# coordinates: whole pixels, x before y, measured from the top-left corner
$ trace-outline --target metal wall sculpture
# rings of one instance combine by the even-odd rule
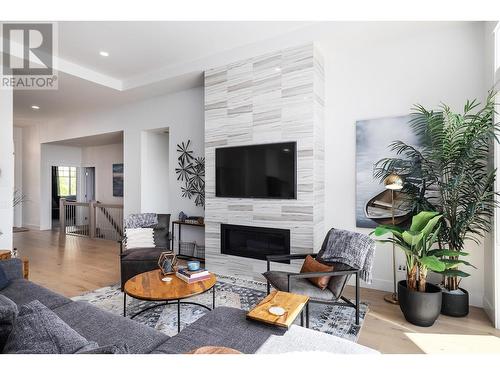
[[[182,197],[190,199],[194,199],[196,207],[197,206],[205,207],[205,157],[195,157],[192,150],[190,148],[192,141],[188,140],[177,145],[178,159],[178,166],[175,170],[177,176],[177,180],[184,184],[181,187]]]

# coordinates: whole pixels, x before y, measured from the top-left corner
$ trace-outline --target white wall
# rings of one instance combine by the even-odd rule
[[[0,233],[0,249],[13,249],[12,240],[13,212],[12,201],[14,186],[14,159],[13,154],[14,150],[13,141],[13,98],[11,90],[0,90]]]
[[[484,244],[484,291],[483,306],[486,313],[491,321],[495,322],[495,280],[494,233],[490,233],[485,239]],[[484,64],[484,69],[485,73],[484,80],[485,87],[493,87],[495,82],[494,76],[495,70],[495,41],[494,30],[497,22],[487,22],[484,26],[485,59]],[[495,161],[494,158],[494,150],[492,150],[490,164],[490,168],[494,168]],[[497,191],[498,182],[495,188]]]
[[[17,191],[19,195],[23,194],[22,173],[22,162],[23,152],[22,147],[23,143],[22,138],[22,128],[18,127],[14,127],[13,131],[14,139],[14,187],[15,191]],[[23,222],[23,203],[19,203],[14,209],[14,214],[13,225],[16,227],[21,227]]]
[[[182,141],[191,140],[194,152],[200,156],[204,156],[204,133],[203,88],[196,88],[169,95],[157,97],[101,112],[87,113],[83,116],[75,116],[70,119],[46,123],[38,127],[32,127],[24,142],[25,154],[30,153],[30,161],[25,157],[23,175],[33,174],[35,184],[38,165],[36,150],[39,144],[117,131],[124,131],[123,155],[124,167],[124,214],[143,212],[141,205],[141,185],[155,183],[156,179],[141,182],[141,131],[146,130],[168,128],[170,133],[169,162],[169,180],[170,187],[168,194],[169,210],[175,219],[181,210],[190,215],[204,215],[203,208],[195,206],[193,201],[181,197],[180,185],[177,184],[175,175],[176,145]],[[37,202],[37,198],[34,194],[30,207],[35,209]],[[37,221],[30,213],[26,220]],[[46,228],[45,222],[40,228]]]
[[[112,204],[123,204],[123,197],[113,197],[113,186],[112,165],[114,164],[123,163],[123,144],[119,144],[115,144],[96,146],[83,147],[81,150],[82,155],[81,162],[81,167],[95,167],[95,199],[103,203]],[[83,190],[84,181],[82,181],[82,188]]]
[[[170,213],[169,200],[169,192],[171,188],[169,184],[169,133],[148,131],[141,131],[141,138],[141,208],[143,212],[166,213]]]
[[[497,207],[495,211],[495,228],[494,235],[492,239],[491,254],[490,256],[485,257],[485,262],[492,262],[486,269],[488,272],[491,267],[492,274],[485,277],[485,309],[488,315],[493,321],[497,329],[500,328],[500,208]],[[493,73],[487,68],[487,79],[492,79],[495,83],[495,89],[498,90],[500,86],[500,30],[497,22],[494,27],[490,22],[486,28],[486,42],[490,48],[493,43],[494,56]],[[495,142],[494,153],[494,165],[497,170],[500,166],[500,145]],[[499,190],[500,183],[497,178],[495,185],[495,191]],[[500,122],[500,115],[495,115],[495,122]],[[490,30],[494,29],[494,37],[491,38]],[[497,94],[496,102],[498,105],[499,98]]]
[[[23,226],[34,229],[40,229],[40,188],[41,146],[39,140],[39,127],[37,126],[23,128],[23,141],[22,154],[23,166],[22,170],[23,192],[27,196],[27,200],[23,205]]]
[[[412,106],[417,103],[433,109],[443,102],[449,104],[455,110],[460,111],[467,98],[484,98],[486,93],[483,78],[484,40],[482,23],[461,23],[438,28],[401,26],[367,29],[365,34],[355,38],[333,37],[325,40],[321,45],[325,57],[326,85],[326,208],[326,227],[336,227],[355,230],[355,124],[356,120],[408,114]],[[472,277],[463,280],[461,286],[471,291],[471,301],[474,305],[483,306],[484,265],[482,248],[473,248],[470,261],[477,266],[479,270],[472,270]],[[374,288],[392,290],[391,255],[390,247],[378,245],[374,268]],[[400,263],[404,264],[403,255],[398,251]],[[405,274],[398,274],[399,278],[403,278]],[[371,232],[363,229],[365,233]]]

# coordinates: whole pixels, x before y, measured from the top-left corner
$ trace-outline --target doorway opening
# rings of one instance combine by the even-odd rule
[[[78,193],[78,167],[58,166],[52,166],[52,187],[51,191],[52,203],[52,228],[59,228],[59,216],[60,212],[59,203],[61,198],[64,198],[69,201],[76,201]]]
[[[83,198],[85,202],[88,202],[93,201],[96,199],[95,194],[95,167],[84,167],[83,170]]]

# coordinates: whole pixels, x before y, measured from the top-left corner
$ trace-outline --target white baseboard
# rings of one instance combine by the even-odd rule
[[[25,227],[31,230],[40,230],[40,227],[38,225],[30,224],[26,224],[26,223],[22,226]]]
[[[484,308],[483,301],[484,303],[484,294],[475,293],[475,292],[468,290],[469,294],[469,305],[472,306]]]
[[[495,324],[495,310],[493,305],[484,295],[483,300],[483,308],[488,317],[493,324]]]
[[[380,290],[382,291],[393,292],[394,286],[393,281],[391,280],[375,279],[373,279],[371,284],[368,284],[364,282],[361,282],[361,287],[372,289]]]
[[[484,295],[482,294],[480,294],[470,290],[468,290],[469,294],[469,304],[472,306],[483,308],[484,308]]]
[[[360,286],[363,288],[373,289],[378,290],[390,292],[392,292],[394,288],[392,280],[377,279],[373,279],[371,284],[368,284],[362,281],[361,282]],[[348,283],[348,285],[352,285],[353,286],[355,285],[355,281],[353,277],[351,277]]]

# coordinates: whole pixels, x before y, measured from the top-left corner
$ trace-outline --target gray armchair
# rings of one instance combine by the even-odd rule
[[[123,292],[123,289],[126,281],[135,276],[141,273],[150,271],[158,268],[158,260],[161,253],[170,249],[170,234],[169,230],[170,226],[170,214],[158,214],[158,223],[153,229],[155,243],[156,247],[152,248],[142,248],[124,249],[124,242],[125,238],[119,241],[120,249],[121,288]]]
[[[322,261],[322,263],[333,266],[334,270],[330,272],[318,272],[298,273],[279,271],[271,271],[271,261],[275,262],[296,259],[304,259],[309,255],[316,259],[318,254],[292,254],[288,255],[277,255],[267,256],[267,271],[263,274],[267,281],[267,292],[269,295],[271,284],[276,290],[306,295],[310,298],[308,303],[315,303],[331,305],[337,305],[351,307],[355,309],[355,323],[359,326],[359,269],[352,268],[342,263],[331,263]],[[351,275],[355,275],[355,304],[348,299],[342,295],[346,285]],[[328,287],[323,290],[309,282],[308,278],[316,277],[331,276]],[[309,327],[309,306],[307,303],[306,308],[306,327]],[[301,315],[301,323],[303,326],[303,315]]]

